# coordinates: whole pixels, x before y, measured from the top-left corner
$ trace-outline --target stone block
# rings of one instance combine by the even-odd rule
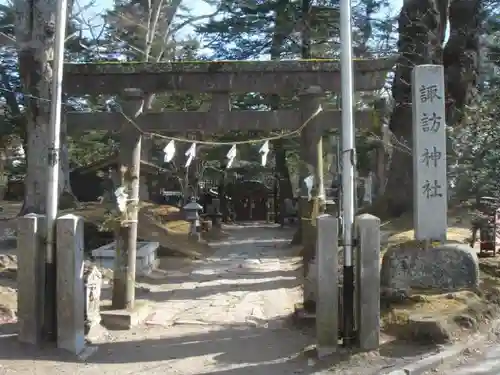
[[[463,289],[474,289],[478,287],[479,279],[479,267],[478,260],[475,250],[464,244],[454,244],[450,243],[428,249],[418,248],[390,248],[383,256],[381,271],[381,286],[385,291],[392,292],[408,291],[414,288],[433,289],[445,291],[453,291]]]
[[[325,203],[325,213],[329,214],[336,217],[338,213],[338,207],[334,200],[327,200]]]
[[[44,305],[45,271],[45,248],[40,238],[45,231],[45,215],[29,214],[17,219],[18,225],[17,252],[18,266],[17,275],[18,297],[18,317],[19,333],[18,338],[20,342],[37,345],[41,343]]]
[[[85,348],[85,331],[84,327],[85,317],[84,265],[84,223],[83,218],[72,214],[68,214],[58,218],[56,222],[56,253],[57,265],[56,280],[57,314],[57,344],[58,348],[67,350],[76,355],[80,354]]]
[[[412,128],[413,136],[413,196],[415,235],[416,240],[437,240],[442,242],[446,241],[447,225],[447,208],[448,202],[447,193],[448,189],[446,151],[447,140],[445,120],[446,109],[445,100],[445,90],[444,69],[443,65],[433,65],[428,64],[414,66],[412,73],[412,104],[413,124]]]
[[[85,295],[85,333],[87,336],[91,329],[100,324],[101,319],[100,314],[101,291],[102,287],[102,273],[94,266],[90,266],[85,269],[84,275]]]
[[[127,330],[144,322],[151,312],[150,307],[145,301],[135,301],[134,307],[127,309],[114,309],[110,306],[106,307],[101,310],[101,321],[102,325],[109,329],[120,330]]]
[[[339,329],[339,311],[338,265],[338,222],[335,216],[324,214],[317,217],[317,231],[316,252],[317,260],[316,264],[317,268],[316,303],[316,323],[317,351],[319,355],[336,351],[338,345]]]
[[[356,262],[356,312],[358,339],[360,349],[368,351],[378,349],[379,345],[380,327],[380,219],[370,214],[364,214],[356,217],[355,223],[359,241],[358,253],[355,258]]]
[[[144,276],[149,274],[153,269],[157,267],[157,251],[159,247],[159,242],[137,241],[136,268],[136,276]],[[112,242],[112,243],[102,246],[92,251],[92,255],[94,258],[97,265],[102,268],[113,269],[115,268],[116,242]]]

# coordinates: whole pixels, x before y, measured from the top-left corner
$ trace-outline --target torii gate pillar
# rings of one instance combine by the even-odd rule
[[[119,157],[120,165],[120,182],[126,189],[128,193],[126,220],[121,222],[116,234],[116,250],[113,283],[112,305],[114,309],[130,309],[134,307],[135,299],[135,281],[136,261],[139,193],[140,185],[141,134],[132,122],[143,112],[144,98],[142,91],[137,89],[126,89],[122,96],[123,100],[122,108],[124,121],[120,139],[120,153]]]

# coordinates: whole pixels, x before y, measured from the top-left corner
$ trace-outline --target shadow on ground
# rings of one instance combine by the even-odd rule
[[[268,290],[287,289],[291,289],[300,285],[300,281],[295,277],[290,277],[290,272],[286,278],[282,276],[279,278],[275,277],[271,280],[262,282],[246,283],[223,283],[215,285],[213,284],[208,285],[198,284],[192,288],[178,289],[167,291],[150,292],[142,296],[147,299],[153,301],[161,302],[177,300],[191,300],[204,299],[214,295],[232,292],[260,292]],[[226,281],[225,277],[220,278],[221,282]],[[245,278],[245,276],[241,276],[241,278]],[[273,276],[265,276],[269,277]]]
[[[170,365],[180,369],[185,365],[199,372],[185,372],[225,375],[276,374],[311,374],[334,367],[335,373],[343,368],[349,369],[348,374],[366,374],[366,366],[373,366],[373,374],[378,374],[383,370],[401,363],[409,358],[421,357],[436,352],[436,348],[415,346],[408,343],[392,342],[382,345],[378,353],[348,353],[343,351],[324,360],[316,361],[314,350],[306,350],[313,342],[312,337],[291,327],[287,319],[269,321],[266,327],[259,327],[244,325],[231,325],[215,327],[208,327],[200,334],[200,327],[177,327],[172,330],[154,334],[150,339],[137,341],[122,341],[97,344],[98,349],[96,353],[87,359],[86,363],[103,365],[124,364],[134,364],[157,363],[168,372]],[[7,364],[7,360],[26,360],[59,361],[67,363],[80,363],[72,356],[52,348],[38,349],[17,343],[16,336],[0,336],[0,362]],[[184,331],[183,335],[175,335],[175,331]],[[196,329],[199,333],[192,333]]]
[[[179,284],[187,282],[213,282],[217,280],[236,280],[245,279],[249,280],[268,279],[288,278],[293,271],[285,270],[275,270],[267,272],[261,272],[243,269],[237,272],[228,272],[221,274],[195,274],[188,272],[179,272],[173,273],[158,271],[153,271],[151,276],[143,276],[137,277],[137,281],[146,284],[154,285],[169,284]]]
[[[290,319],[281,317],[276,319],[255,321],[251,324],[207,325],[190,323],[176,324],[170,327],[156,326],[142,326],[137,329],[100,339],[101,343],[96,341],[97,352],[88,358],[84,366],[80,359],[52,348],[41,349],[20,344],[12,333],[16,331],[16,324],[0,325],[0,362],[8,373],[10,365],[14,371],[16,362],[32,363],[31,373],[77,373],[84,375],[127,373],[182,374],[241,375],[287,375],[298,374],[311,375],[333,367],[332,373],[348,375],[375,375],[399,362],[434,352],[435,348],[425,348],[399,343],[385,343],[377,353],[361,353],[355,354],[340,352],[322,361],[316,361],[314,350],[308,350],[314,342],[314,329],[295,326]],[[144,299],[169,300],[199,300],[215,294],[234,292],[258,292],[266,290],[295,288],[300,282],[300,278],[295,278],[295,270],[259,270],[254,272],[243,267],[227,272],[191,273],[168,275],[160,281],[165,284],[193,282],[193,287],[177,288],[171,291],[151,290]],[[275,246],[258,244],[256,253],[247,254],[249,259],[283,256],[288,249],[279,249]],[[232,251],[230,246],[218,252],[218,256],[224,257]],[[225,267],[220,258],[213,263],[214,268]]]

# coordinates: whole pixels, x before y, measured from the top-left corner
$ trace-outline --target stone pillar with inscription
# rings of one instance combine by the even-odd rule
[[[445,107],[444,67],[440,65],[420,65],[414,67],[412,79],[413,121],[413,170],[414,192],[414,214],[415,240],[437,241],[445,242],[446,238],[447,222],[447,179]]]

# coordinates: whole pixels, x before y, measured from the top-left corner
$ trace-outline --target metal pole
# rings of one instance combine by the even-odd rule
[[[46,278],[44,326],[44,332],[48,341],[55,341],[57,336],[56,329],[56,274],[55,243],[54,239],[55,233],[55,221],[57,216],[59,193],[59,168],[62,95],[62,86],[64,55],[64,46],[66,34],[67,12],[67,0],[57,0],[56,8],[55,33],[55,46],[53,66],[52,89],[51,107],[50,120],[48,132],[48,165],[47,172],[48,180],[47,185],[46,208],[47,239],[46,246]]]
[[[344,219],[343,224],[344,265],[343,288],[343,342],[346,347],[352,345],[354,338],[354,272],[352,256],[353,248],[354,198],[354,166],[355,158],[353,104],[353,72],[352,59],[351,0],[340,0],[340,36],[341,46],[340,55],[341,71],[342,115],[342,201]]]

